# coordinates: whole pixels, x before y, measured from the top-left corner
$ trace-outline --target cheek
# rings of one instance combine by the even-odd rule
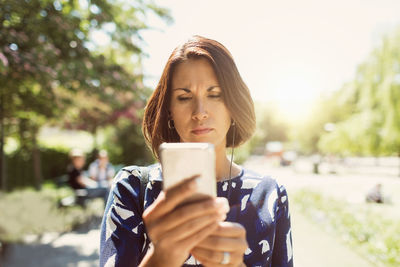
[[[221,123],[229,129],[231,122],[231,117],[230,113],[227,108],[226,108],[224,104],[223,106],[218,112],[219,115],[220,113],[220,123]]]
[[[187,111],[185,112],[184,110],[176,109],[173,111],[171,111],[171,116],[175,124],[175,125],[179,125],[184,122],[184,121],[188,119],[186,118],[188,113]]]
[[[174,118],[174,120],[181,114],[183,110],[183,106],[178,103],[176,103],[173,99],[170,106],[170,113],[172,117],[173,120]]]
[[[231,119],[229,115],[224,122],[225,129],[226,133],[228,132],[231,125]]]
[[[186,121],[188,120],[187,116],[188,112],[185,112],[180,110],[174,109],[176,110],[171,111],[171,115],[174,125],[174,127],[179,136],[183,137],[182,136],[184,128],[185,130]]]

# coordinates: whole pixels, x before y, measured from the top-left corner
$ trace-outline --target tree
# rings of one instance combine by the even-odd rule
[[[268,105],[258,112],[260,116],[260,120],[258,124],[258,128],[256,134],[260,142],[264,144],[270,141],[279,141],[284,142],[288,140],[288,127],[285,121],[278,118],[277,108],[273,106]]]
[[[350,86],[342,89],[340,93],[347,96],[347,99],[353,103],[354,109],[354,113],[350,114],[337,125],[336,131],[326,135],[320,145],[324,149],[333,151],[334,150],[338,151],[336,147],[326,145],[329,143],[335,143],[338,145],[348,142],[348,147],[357,147],[358,152],[365,155],[391,155],[396,154],[400,157],[400,28],[393,32],[383,37],[379,46],[374,50],[366,61],[358,67],[355,79]],[[352,136],[348,140],[343,142],[345,136]]]
[[[348,116],[352,111],[351,101],[347,100],[347,98],[339,92],[334,92],[326,95],[322,95],[318,101],[314,103],[310,110],[308,115],[305,119],[297,121],[290,131],[290,140],[295,141],[300,151],[306,154],[321,153],[328,152],[317,145],[326,132],[326,124],[334,125]],[[348,87],[347,83],[344,87]]]
[[[40,127],[50,120],[58,122],[65,118],[69,123],[75,124],[77,119],[89,124],[88,120],[79,116],[66,117],[79,98],[87,104],[86,113],[96,113],[91,118],[98,118],[116,109],[126,109],[128,105],[142,101],[145,91],[141,81],[140,65],[141,47],[140,31],[148,28],[144,19],[147,12],[153,12],[170,22],[171,19],[166,9],[157,7],[151,2],[137,1],[133,2],[125,1],[89,0],[85,1],[71,0],[0,0],[0,61],[1,109],[0,116],[2,138],[1,149],[4,143],[4,136],[16,136],[20,140],[22,151],[33,152],[34,158],[38,149],[36,139]],[[110,45],[101,49],[90,37],[95,31],[103,31],[110,37]],[[41,184],[40,159],[36,158],[35,174],[37,187]],[[4,178],[2,178],[2,189],[6,186]],[[4,159],[1,168],[4,173]],[[118,58],[126,58],[119,63]],[[122,97],[125,101],[119,102]]]

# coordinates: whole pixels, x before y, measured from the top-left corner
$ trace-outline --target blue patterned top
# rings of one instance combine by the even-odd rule
[[[292,238],[287,193],[284,187],[277,184],[276,180],[269,177],[263,177],[247,169],[243,169],[238,176],[231,179],[231,187],[229,201],[231,207],[226,220],[242,224],[246,230],[246,237],[249,246],[244,255],[244,263],[248,266],[254,266],[293,267]],[[138,266],[146,253],[150,243],[142,220],[139,197],[141,171],[137,166],[124,167],[116,176],[102,222],[100,252],[100,266]],[[150,166],[149,179],[145,192],[144,203],[144,209],[151,205],[161,191],[162,183],[160,164]],[[217,196],[228,198],[228,181],[219,181],[217,185]],[[183,266],[201,266],[190,255]]]

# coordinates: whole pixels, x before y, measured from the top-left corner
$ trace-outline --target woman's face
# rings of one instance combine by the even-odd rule
[[[231,121],[230,114],[223,101],[221,89],[216,76],[212,67],[206,59],[201,58],[199,59],[190,59],[177,65],[172,76],[170,112],[176,130],[179,135],[182,142],[205,142],[212,143],[218,149],[225,149],[226,141],[226,135],[229,129]]]

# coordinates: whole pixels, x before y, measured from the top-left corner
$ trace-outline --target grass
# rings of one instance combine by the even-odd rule
[[[353,204],[324,196],[319,193],[307,190],[300,190],[293,195],[293,203],[296,203],[304,214],[323,226],[329,231],[340,236],[343,241],[354,247],[366,258],[377,266],[400,266],[400,221],[391,219],[389,214],[384,216],[380,209],[385,207],[378,204]]]
[[[95,216],[102,216],[103,208],[103,203],[96,200],[93,201],[84,209],[78,206],[63,208],[58,208],[58,201],[65,196],[74,194],[69,188],[56,188],[51,184],[45,184],[42,190],[38,191],[31,189],[20,190],[9,193],[0,193],[0,240],[10,243],[21,242],[29,235],[34,235],[39,236],[47,232],[65,232],[73,230],[79,226],[88,222]]]

